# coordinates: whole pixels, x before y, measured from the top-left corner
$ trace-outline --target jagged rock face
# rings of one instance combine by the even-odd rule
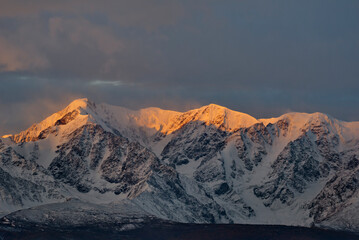
[[[318,180],[321,175],[319,157],[314,148],[313,149],[313,144],[305,133],[301,138],[289,143],[279,155],[272,165],[271,164],[272,171],[269,176],[269,180],[264,185],[254,188],[254,194],[258,197],[264,199],[264,204],[269,207],[276,200],[280,200],[280,202],[290,204],[290,200],[294,198],[294,191],[301,193],[304,192],[308,183]]]
[[[339,154],[342,165],[336,167],[337,171],[332,174],[334,174],[325,185],[318,195],[313,200],[310,204],[311,215],[316,222],[322,222],[331,219],[331,217],[341,213],[347,207],[352,205],[358,199],[359,193],[359,158],[358,160],[359,153],[358,148],[344,151]]]
[[[169,163],[173,165],[180,165],[189,163],[191,161],[197,161],[201,160],[206,161],[210,159],[219,151],[224,148],[225,142],[225,138],[227,135],[227,133],[216,128],[212,126],[207,126],[202,122],[192,122],[185,125],[180,129],[173,133],[173,136],[171,140],[164,148],[161,154],[163,160],[168,160]]]
[[[270,132],[263,124],[264,123],[258,123],[260,124],[256,124],[244,130],[244,134],[246,134],[251,141],[260,145],[268,144],[271,145],[272,143],[272,138]]]
[[[27,160],[22,156],[16,152],[10,147],[3,147],[1,150],[0,154],[0,158],[1,164],[3,167],[10,168],[15,168],[21,170],[34,170],[34,172],[40,171],[38,170],[40,169],[35,169],[39,167],[35,162]]]
[[[138,143],[129,141],[121,136],[105,131],[101,126],[93,124],[88,124],[76,130],[67,137],[71,140],[57,147],[58,156],[50,163],[49,170],[55,178],[65,183],[75,187],[81,192],[88,192],[92,189],[102,192],[105,192],[111,189],[95,187],[93,185],[95,180],[91,179],[91,175],[97,174],[109,183],[117,184],[115,188],[111,190],[117,194],[130,192],[131,197],[137,195],[130,191],[136,187],[143,186],[151,174],[153,170],[158,170],[160,163],[156,156]]]
[[[79,111],[75,110],[72,111],[67,113],[61,118],[55,122],[55,126],[60,125],[65,125],[76,118],[77,116],[78,114],[79,116]]]
[[[359,124],[341,122],[322,114],[287,114],[279,118],[260,120],[213,104],[184,113],[173,112],[154,108],[135,111],[93,104],[85,100],[78,100],[54,115],[5,141],[0,141],[0,202],[15,206],[29,206],[51,201],[62,201],[67,197],[77,197],[87,201],[122,201],[128,199],[149,213],[161,218],[184,222],[239,223],[261,223],[307,225],[327,223],[334,228],[338,215],[342,219],[352,219],[348,209],[359,203],[359,135]],[[298,216],[293,221],[288,223],[288,216]]]
[[[29,160],[20,155],[10,147],[6,146],[0,139],[0,201],[9,206],[14,206],[11,208],[15,209],[26,206],[28,202],[40,203],[46,200],[54,201],[65,198],[58,189],[60,186],[56,181],[47,175],[47,171],[36,163],[31,157]],[[4,206],[0,206],[0,211],[4,211]]]
[[[0,197],[1,201],[11,205],[23,206],[25,201],[37,202],[41,202],[42,198],[41,194],[47,190],[43,186],[35,184],[29,181],[20,178],[12,177],[9,173],[5,172],[1,167],[0,169]]]
[[[266,128],[261,122],[260,124],[256,124],[248,128],[242,129],[236,134],[234,134],[238,136],[235,139],[235,145],[238,152],[238,157],[242,160],[244,164],[246,169],[250,171],[261,162],[263,157],[267,154],[267,145],[272,145],[272,134],[269,132],[274,131],[270,128]]]
[[[271,166],[272,170],[269,176],[269,181],[262,185],[254,188],[254,194],[258,197],[264,199],[264,206],[271,206],[275,200],[279,200],[281,203],[290,205],[292,200],[300,193],[304,193],[307,189],[308,185],[321,179],[326,178],[334,171],[343,168],[342,160],[338,151],[339,139],[338,135],[332,131],[326,122],[314,122],[304,126],[302,130],[303,134],[297,139],[289,143],[279,155]],[[313,208],[322,208],[321,204],[317,201],[313,201],[312,206],[317,205]],[[355,160],[347,164],[355,168]],[[317,212],[316,217],[319,210],[311,210]],[[347,155],[343,154],[342,158]],[[312,212],[312,216],[316,215]],[[329,183],[333,180],[329,180]]]
[[[336,175],[331,178],[326,184],[325,186],[315,199],[312,202],[310,207],[311,209],[311,214],[316,222],[320,222],[329,218],[342,210],[346,207],[351,204],[350,201],[353,197],[358,197],[359,181],[359,168],[355,171],[347,171],[341,172],[340,176]]]

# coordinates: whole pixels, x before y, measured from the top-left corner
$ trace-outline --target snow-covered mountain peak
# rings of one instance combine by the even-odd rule
[[[258,120],[261,121],[264,125],[268,125],[269,123],[273,124],[279,121],[280,120],[285,120],[296,126],[301,127],[310,122],[320,122],[318,121],[324,122],[328,122],[334,120],[333,118],[325,114],[317,112],[315,113],[311,113],[292,112],[281,115],[282,116],[275,118],[262,119]]]
[[[73,110],[81,108],[86,109],[89,103],[91,104],[89,100],[87,98],[83,98],[81,99],[77,99],[71,102],[63,111],[73,111]]]
[[[179,129],[186,124],[190,122],[201,122],[207,125],[212,125],[223,130],[228,131],[233,131],[244,127],[248,127],[254,124],[259,123],[259,121],[253,117],[247,114],[239,112],[234,111],[224,107],[214,104],[210,104],[200,108],[188,111],[178,116],[169,128],[167,134],[173,132]]]
[[[290,112],[292,113],[286,113],[281,116],[276,118],[264,119],[259,120],[266,126],[269,124],[274,124],[280,121],[283,121],[289,124],[289,129],[294,129],[298,131],[306,130],[314,126],[325,126],[332,130],[336,132],[340,132],[341,126],[341,121],[338,120],[326,114],[317,112],[313,113]]]
[[[88,116],[88,112],[92,111],[90,106],[94,105],[85,98],[83,99],[79,99],[72,102],[65,108],[62,110],[53,114],[45,119],[39,123],[36,123],[26,130],[14,135],[7,135],[2,138],[10,138],[16,143],[20,142],[24,142],[35,141],[42,138],[43,133],[48,130],[52,127],[61,125],[65,125],[70,122],[77,118],[83,123],[87,122]],[[75,129],[78,126],[74,126]]]
[[[229,110],[229,109],[223,106],[217,104],[211,103],[210,104],[200,107],[200,109],[211,109],[215,111],[220,111]]]
[[[347,122],[338,120],[327,114],[322,113],[318,112],[313,113],[309,113],[291,112],[276,118],[262,119],[258,120],[266,126],[269,124],[275,124],[280,122],[284,123],[288,125],[289,136],[293,139],[297,138],[301,134],[309,130],[314,131],[320,131],[333,134],[339,137],[345,142],[355,140],[359,138],[359,122]]]

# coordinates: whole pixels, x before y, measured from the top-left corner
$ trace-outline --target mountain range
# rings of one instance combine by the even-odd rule
[[[21,220],[34,223],[81,224],[84,220],[92,222],[116,221],[127,218],[125,229],[134,227],[147,219],[153,219],[189,223],[225,223],[270,224],[305,226],[314,226],[359,232],[359,216],[356,211],[359,206],[359,122],[343,122],[323,113],[288,113],[276,118],[260,119],[213,104],[185,112],[168,111],[157,108],[148,108],[134,111],[121,107],[104,104],[97,104],[86,99],[77,99],[62,110],[21,132],[4,136],[0,140],[0,223],[15,225]]]

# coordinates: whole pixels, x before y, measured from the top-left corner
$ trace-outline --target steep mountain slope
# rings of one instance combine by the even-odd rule
[[[67,197],[75,197],[90,203],[107,204],[128,200],[149,214],[165,219],[187,222],[286,224],[309,226],[313,224],[336,228],[359,230],[359,221],[352,209],[359,204],[359,122],[343,122],[321,113],[290,113],[277,118],[258,120],[246,114],[237,112],[213,104],[183,113],[155,108],[149,108],[136,111],[104,104],[95,104],[83,98],[73,102],[67,107],[21,133],[7,136],[0,142],[0,192],[0,211],[9,212],[14,210],[52,202],[64,202]]]

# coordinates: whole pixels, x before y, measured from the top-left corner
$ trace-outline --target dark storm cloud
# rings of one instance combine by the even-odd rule
[[[259,117],[275,116],[290,111],[325,112],[343,120],[359,120],[359,111],[355,110],[359,102],[359,67],[359,4],[357,0],[339,1],[326,0],[310,1],[277,0],[215,1],[90,1],[3,1],[0,10],[0,127],[0,134],[17,130],[41,119],[79,97],[88,97],[96,101],[136,108],[151,106],[182,110],[213,102]],[[28,117],[26,121],[16,117],[25,113]]]

